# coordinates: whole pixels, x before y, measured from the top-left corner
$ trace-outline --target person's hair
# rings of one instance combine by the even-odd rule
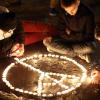
[[[77,0],[61,0],[61,5],[64,7],[68,7],[77,2]]]
[[[5,31],[9,31],[10,29],[14,29],[16,26],[16,17],[14,12],[8,12],[10,13],[3,12],[5,13],[0,13],[0,29],[4,30]]]

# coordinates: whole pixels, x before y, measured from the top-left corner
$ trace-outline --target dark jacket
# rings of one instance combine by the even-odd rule
[[[94,39],[94,38],[95,22],[93,13],[91,12],[89,8],[88,8],[82,4],[80,3],[77,13],[73,16],[72,16],[67,13],[62,9],[60,7],[59,12],[55,20],[57,21],[55,22],[53,22],[55,26],[57,29],[58,30],[59,30],[61,34],[60,35],[61,37],[69,41],[73,41],[77,42],[77,41],[81,42],[88,41],[93,41]],[[70,33],[70,35],[67,35],[66,33],[66,29],[68,33],[69,31]]]
[[[14,44],[19,43],[24,43],[24,34],[21,22],[18,20],[16,20],[16,28],[13,33],[11,37],[3,39],[4,40],[0,40],[0,54],[4,53],[8,53]]]

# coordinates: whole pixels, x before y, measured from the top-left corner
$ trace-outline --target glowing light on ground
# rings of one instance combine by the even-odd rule
[[[15,63],[12,63],[8,66],[7,67],[4,71],[2,75],[2,79],[5,84],[11,89],[19,92],[22,93],[33,95],[41,96],[46,97],[50,97],[55,95],[59,95],[66,94],[74,90],[79,87],[83,83],[87,76],[87,71],[84,67],[84,66],[80,64],[76,61],[73,59],[69,58],[65,56],[63,56],[52,54],[36,54],[32,55],[32,56],[21,59],[15,58]],[[37,91],[32,91],[26,90],[16,87],[15,87],[10,83],[11,82],[7,80],[7,77],[11,69],[15,67],[16,64],[20,64],[26,68],[28,68],[34,72],[36,72],[40,75],[38,79],[37,80]],[[38,63],[38,60],[41,59],[45,58],[49,57],[52,59],[50,60],[57,59],[64,60],[64,64],[67,60],[68,61],[76,65],[81,71],[82,72],[80,77],[73,74],[74,75],[69,75],[66,73],[67,74],[52,72],[45,72],[40,69],[33,66],[32,65],[25,62],[27,60],[31,60],[31,58],[34,63]],[[57,91],[55,92],[57,93],[51,93],[53,92],[49,93],[43,91],[45,91],[46,87],[52,87],[54,86],[58,86],[63,90]],[[69,80],[70,78],[70,83],[74,85],[70,86],[68,84],[64,84],[68,82],[65,82]],[[49,79],[51,81],[46,82],[42,81],[45,79]],[[54,78],[56,77],[60,77],[60,79]],[[51,76],[56,76],[54,77]]]

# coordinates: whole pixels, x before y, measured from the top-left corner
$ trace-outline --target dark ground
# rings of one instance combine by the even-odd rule
[[[15,12],[16,12],[18,18],[20,18],[22,20],[45,21],[47,22],[48,13],[49,9],[49,0],[22,0],[21,6],[20,4],[15,4],[13,1],[13,0],[0,0],[0,4],[5,6],[9,8],[11,10]],[[96,85],[92,85],[88,86],[84,86],[80,88],[77,92],[69,94],[69,95],[59,97],[51,98],[46,98],[46,100],[96,100],[100,100],[100,86]],[[100,0],[83,0],[83,2],[91,8],[95,15],[96,24],[100,24]],[[1,60],[0,58],[0,90],[4,92],[11,93],[13,92],[2,82],[1,77],[3,71],[9,63],[10,64],[13,60],[11,57],[10,59],[6,58],[2,58]],[[29,46],[25,47],[26,49],[25,56],[32,54],[30,53],[41,52],[47,52],[45,47],[43,46],[42,42],[38,42],[40,43],[36,43]],[[9,99],[4,96],[5,97],[1,96],[5,93],[2,94],[0,91],[0,100],[45,100],[44,98],[31,97],[31,99],[27,98],[29,97],[25,95],[15,94],[21,97],[19,98],[14,99],[16,97],[14,95],[10,97],[14,97],[14,98],[9,98]],[[94,59],[100,61],[100,44],[98,41],[97,43],[97,47],[96,51],[92,57]],[[21,98],[22,95],[25,98]],[[15,1],[17,0],[14,0]],[[5,99],[2,99],[3,98]]]

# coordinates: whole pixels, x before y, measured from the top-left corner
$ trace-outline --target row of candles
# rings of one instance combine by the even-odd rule
[[[11,89],[19,92],[28,94],[33,95],[41,96],[46,97],[50,97],[56,95],[60,95],[68,93],[74,90],[78,87],[80,87],[80,86],[85,79],[86,79],[87,75],[87,71],[84,67],[84,66],[80,64],[76,61],[72,59],[65,56],[56,55],[52,54],[35,54],[29,57],[24,58],[20,59],[16,58],[15,57],[16,63],[12,63],[8,66],[7,67],[4,71],[2,75],[2,79],[4,83],[5,82],[7,86]],[[62,60],[69,61],[73,63],[82,70],[82,74],[81,78],[74,75],[70,75],[58,73],[48,72],[44,72],[39,69],[38,69],[31,65],[24,62],[24,61],[37,58],[39,59],[43,57],[46,57],[57,58]],[[23,66],[39,73],[40,75],[39,79],[38,80],[37,88],[37,92],[33,92],[18,88],[15,87],[10,84],[10,83],[7,79],[8,72],[9,72],[11,68],[15,66],[15,64],[16,64],[19,63]],[[42,92],[43,88],[44,85],[48,85],[52,86],[55,85],[57,84],[62,88],[65,90],[56,92],[56,94],[50,93],[44,93]],[[62,80],[63,81],[67,78],[77,79],[81,81],[79,82],[74,86],[70,87],[64,84],[63,84]],[[49,78],[48,79],[52,80],[52,83],[43,83],[43,79],[45,78]],[[51,77],[51,75],[58,76],[62,77],[60,81],[59,81],[56,79]]]

